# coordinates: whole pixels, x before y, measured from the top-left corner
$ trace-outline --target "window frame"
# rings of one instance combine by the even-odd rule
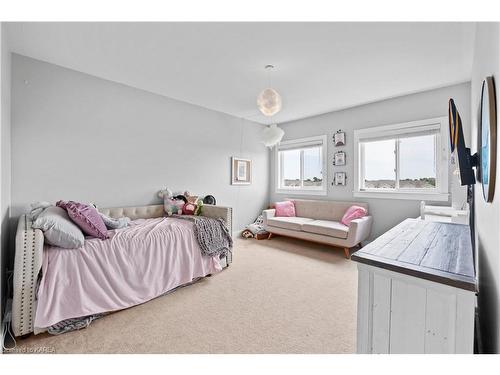
[[[327,135],[320,135],[322,136],[318,136],[282,141],[275,149],[275,194],[316,195],[327,195],[328,180],[327,159]],[[314,188],[312,187],[306,188],[302,186],[298,188],[284,187],[281,186],[282,178],[282,161],[280,155],[280,151],[296,149],[303,149],[308,147],[306,146],[314,146],[314,144],[320,145],[322,148],[321,152],[322,176],[322,184],[321,188]],[[300,170],[300,178],[302,184],[303,182],[304,166],[303,153],[301,151]]]
[[[374,198],[404,199],[417,200],[442,201],[449,201],[449,195],[448,177],[449,171],[449,142],[447,142],[448,136],[448,116],[434,118],[369,128],[354,130],[354,190],[353,194],[355,197]],[[405,138],[405,135],[418,134],[422,135],[435,133],[436,181],[436,187],[429,189],[398,188],[399,175],[400,174],[399,145],[397,138]],[[395,172],[396,188],[373,189],[367,189],[362,187],[362,180],[364,176],[364,157],[362,144],[367,141],[381,139],[391,139],[395,138],[395,150],[396,154],[395,161]]]

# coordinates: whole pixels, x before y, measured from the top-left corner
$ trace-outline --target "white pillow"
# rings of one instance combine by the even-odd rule
[[[52,206],[47,208],[40,213],[35,221],[33,222],[32,227],[43,231],[47,243],[58,247],[71,249],[83,246],[84,242],[84,236],[81,230],[73,223],[64,209],[54,206]]]

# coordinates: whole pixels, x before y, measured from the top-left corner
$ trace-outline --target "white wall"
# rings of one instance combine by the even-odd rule
[[[8,226],[10,211],[10,190],[11,186],[10,151],[10,78],[11,70],[10,53],[5,30],[5,24],[1,22],[0,29],[0,89],[1,94],[0,115],[1,126],[0,129],[0,164],[1,172],[0,195],[0,218],[1,222],[0,229],[0,243],[1,247],[0,254],[0,315],[2,315],[4,306],[5,290],[5,273],[8,261],[7,257],[8,251],[9,235]]]
[[[479,293],[478,298],[480,319],[484,350],[491,353],[499,353],[500,326],[499,324],[500,302],[500,182],[498,177],[500,173],[500,140],[497,133],[497,180],[493,203],[484,202],[480,183],[475,186],[476,247],[478,263]],[[478,124],[477,120],[482,81],[486,76],[493,75],[495,80],[496,87],[497,111],[499,110],[500,90],[500,28],[499,23],[478,23],[476,27],[476,35],[471,86],[471,140],[477,140]],[[473,153],[477,151],[476,141],[472,141],[471,146]]]
[[[358,129],[437,117],[447,116],[448,108],[448,98],[453,97],[464,119],[468,119],[470,115],[470,83],[461,84],[425,92],[395,98],[300,120],[279,125],[285,130],[284,140],[327,134],[328,138],[328,194],[326,198],[331,200],[358,201],[364,201],[369,203],[369,209],[374,218],[372,233],[372,238],[376,237],[408,217],[417,217],[419,213],[419,201],[378,199],[362,199],[353,197],[353,177],[354,173],[353,156],[353,129]],[[332,139],[333,135],[339,128],[346,132],[347,146],[342,148],[334,148]],[[347,163],[345,167],[332,167],[334,153],[341,149],[346,150]],[[331,186],[334,171],[345,171],[347,175],[347,186]],[[272,157],[271,168],[271,200],[275,201],[291,195],[275,194],[274,159]],[[468,121],[464,121],[465,132],[467,139],[469,134]],[[312,199],[326,199],[315,195]]]
[[[65,199],[93,202],[102,207],[142,205],[160,203],[156,195],[157,190],[164,186],[201,195],[211,194],[215,196],[219,205],[233,206],[234,212],[234,231],[253,221],[268,202],[269,154],[260,141],[262,126],[251,122],[81,73],[18,55],[12,54],[12,215],[16,216],[26,211],[29,204],[37,200],[55,201]],[[253,183],[249,186],[230,186],[230,156],[239,156],[253,159]]]

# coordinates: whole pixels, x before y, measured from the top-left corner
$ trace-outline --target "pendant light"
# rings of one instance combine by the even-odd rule
[[[278,127],[276,123],[264,128],[262,135],[262,141],[266,147],[272,148],[273,147],[279,143],[282,139],[284,135],[284,130]]]
[[[280,95],[274,88],[268,87],[263,90],[257,97],[257,105],[262,114],[269,117],[274,115],[280,111],[282,107],[282,100]],[[270,86],[270,73],[275,67],[270,64],[265,66],[268,76],[268,86]]]

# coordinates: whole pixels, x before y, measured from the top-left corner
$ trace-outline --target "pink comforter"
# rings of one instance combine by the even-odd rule
[[[130,227],[107,232],[111,235],[109,240],[87,239],[81,249],[65,249],[49,246],[45,247],[43,257],[43,275],[38,294],[38,302],[35,319],[35,327],[40,328],[48,327],[65,319],[124,309],[145,302],[194,279],[218,272],[222,269],[219,260],[215,257],[203,257],[193,232],[193,224],[187,221],[169,218],[135,220]]]

